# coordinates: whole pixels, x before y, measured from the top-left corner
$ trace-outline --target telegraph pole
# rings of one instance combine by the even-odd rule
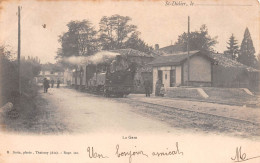
[[[19,87],[19,92],[21,96],[21,78],[20,71],[21,73],[20,68],[20,62],[21,48],[21,34],[20,29],[21,31],[20,20],[20,6],[18,6],[18,54],[17,58],[18,62],[18,73]]]
[[[190,18],[188,15],[188,36],[187,45],[188,59],[188,77],[187,84],[189,87],[190,75],[190,56],[189,45],[189,41],[190,37],[189,39],[190,35]]]

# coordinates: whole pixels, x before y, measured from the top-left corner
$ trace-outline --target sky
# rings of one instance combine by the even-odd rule
[[[157,44],[161,47],[167,46],[173,44],[177,41],[179,35],[187,31],[187,20],[190,15],[190,31],[198,30],[202,24],[206,24],[208,28],[210,36],[218,36],[218,43],[215,47],[215,50],[221,53],[226,50],[227,42],[232,33],[238,41],[239,45],[241,44],[246,27],[248,26],[257,55],[260,51],[259,46],[260,42],[259,23],[260,16],[259,11],[259,2],[256,0],[232,0],[226,1],[222,0],[202,1],[167,1],[168,2],[180,2],[189,4],[192,2],[194,6],[165,5],[166,1],[89,1],[80,0],[76,1],[54,1],[50,0],[46,1],[26,1],[5,1],[1,2],[0,19],[0,43],[6,45],[15,52],[17,51],[17,9],[18,5],[22,6],[21,15],[21,56],[38,56],[42,63],[50,62],[55,63],[55,58],[57,50],[60,46],[58,40],[58,36],[65,32],[67,28],[66,24],[72,20],[81,20],[86,19],[92,22],[94,26],[98,29],[98,23],[103,16],[110,16],[114,14],[118,14],[124,16],[128,16],[132,18],[131,24],[137,25],[138,29],[141,33],[141,38],[151,46]],[[41,27],[46,23],[46,28]]]

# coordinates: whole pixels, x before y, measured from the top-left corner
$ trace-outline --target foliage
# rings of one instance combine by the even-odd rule
[[[59,36],[59,41],[61,44],[61,49],[59,49],[57,54],[57,58],[60,58],[72,56],[87,56],[91,55],[97,51],[98,49],[98,44],[96,36],[97,32],[92,25],[88,20],[84,20],[82,21],[71,21],[67,24],[68,30],[68,31]]]
[[[49,63],[45,63],[47,64],[42,64],[42,70],[54,72],[63,72],[64,70],[63,65],[60,63],[54,63],[56,64]]]
[[[103,50],[109,50],[120,49],[124,47],[124,43],[128,40],[131,35],[136,32],[137,26],[128,23],[131,21],[131,18],[127,16],[113,15],[110,17],[105,17],[107,16],[102,17],[102,18],[99,23],[100,31],[99,29],[100,35],[99,39]]]
[[[25,71],[25,74],[22,74],[22,76],[27,76],[26,72],[27,73],[31,73],[31,75],[29,77],[30,79],[38,75],[39,75],[40,71],[41,71],[41,67],[40,60],[39,61],[38,57],[28,57],[27,59],[23,58],[21,58],[21,72]],[[22,69],[24,69],[29,69],[26,71]]]
[[[228,45],[227,47],[228,51],[227,49],[227,54],[229,54],[233,60],[236,60],[238,56],[239,52],[239,47],[237,41],[234,36],[233,34],[232,34],[227,43]]]
[[[0,74],[0,80],[1,86],[0,84],[1,95],[1,99],[4,101],[0,101],[2,104],[6,102],[12,97],[12,93],[18,91],[19,80],[18,75],[18,67],[17,60],[12,60],[11,55],[11,51],[6,50],[4,46],[0,46],[0,67],[1,65]],[[23,58],[21,58],[20,64],[20,68],[21,84],[22,92],[26,92],[30,89],[31,89],[33,78],[39,74],[41,69],[40,62],[38,58],[28,57],[27,59]]]
[[[241,44],[240,52],[237,59],[240,63],[247,65],[247,66],[256,67],[257,63],[256,56],[254,55],[255,53],[255,49],[253,45],[253,41],[252,41],[250,33],[247,27],[244,34],[244,36],[243,40]]]
[[[74,56],[88,56],[92,55],[98,51],[103,50],[111,50],[129,48],[135,49],[144,52],[150,52],[152,49],[152,47],[148,46],[144,41],[139,38],[139,34],[140,34],[137,30],[137,26],[130,24],[131,18],[127,16],[113,15],[109,17],[103,16],[99,23],[99,31],[97,32],[92,25],[90,21],[86,20],[80,21],[71,21],[67,24],[68,28],[68,31],[59,36],[59,41],[61,44],[61,48],[58,49],[56,58],[60,64],[61,64],[65,67],[70,68],[75,68],[75,65],[72,64],[65,61],[64,58]]]
[[[125,48],[130,48],[141,51],[142,52],[148,53],[152,51],[153,49],[152,47],[147,44],[141,39],[139,38],[138,33],[133,33],[129,39],[125,42],[124,47]]]
[[[260,51],[257,56],[257,62],[258,60],[256,67],[258,69],[260,69]]]
[[[194,50],[205,50],[214,51],[213,47],[218,43],[217,40],[217,36],[216,36],[212,38],[208,33],[208,29],[206,25],[202,25],[200,28],[200,31],[190,32],[189,43],[189,48],[191,51]],[[185,32],[178,37],[178,41],[174,44],[182,47],[183,51],[187,51],[188,34]]]
[[[27,59],[23,58],[22,60],[21,58],[21,75],[20,73],[21,79],[22,89],[24,90],[30,87],[31,87],[31,85],[32,79],[38,75],[40,75],[39,74],[41,70],[41,65],[39,59],[36,57],[28,57]]]
[[[8,100],[10,98],[11,94],[14,90],[18,90],[18,74],[17,63],[11,60],[11,52],[6,50],[5,47],[1,46],[0,47],[0,87],[0,105],[2,105],[7,102],[9,102],[5,100]]]

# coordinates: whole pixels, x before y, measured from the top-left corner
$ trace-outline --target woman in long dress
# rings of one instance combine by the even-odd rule
[[[159,96],[160,95],[160,91],[162,83],[161,80],[158,79],[156,83],[155,96]]]

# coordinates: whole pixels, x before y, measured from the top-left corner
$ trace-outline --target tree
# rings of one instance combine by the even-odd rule
[[[152,49],[153,51],[153,48],[147,44],[141,39],[140,39],[138,35],[140,33],[135,32],[137,33],[133,33],[129,39],[125,42],[124,47],[125,48],[130,48],[141,51],[142,52],[149,53]]]
[[[258,69],[260,69],[260,51],[257,56],[257,62],[258,60],[256,67]]]
[[[47,71],[54,72],[52,73],[59,72],[64,72],[64,68],[62,67],[65,66],[61,63],[58,62],[53,64],[51,63],[47,63],[40,65],[42,66],[42,70]]]
[[[0,97],[4,97],[4,101],[0,100],[0,104],[3,102],[7,102],[12,100],[13,94],[15,92],[17,92],[19,84],[18,71],[18,65],[17,60],[13,60],[12,57],[13,54],[17,55],[5,47],[0,45]],[[40,60],[36,57],[28,57],[26,60],[25,57],[21,57],[20,65],[20,69],[21,83],[22,92],[28,92],[32,90],[32,84],[33,78],[39,74],[41,69]]]
[[[61,43],[61,47],[62,48],[58,49],[57,56],[56,58],[60,58],[72,56],[88,56],[94,54],[98,49],[98,41],[96,37],[97,32],[92,25],[88,20],[84,20],[82,21],[71,21],[67,24],[68,28],[68,31],[59,36],[59,42]]]
[[[253,41],[252,41],[250,33],[247,27],[244,33],[244,37],[243,40],[241,44],[240,52],[237,59],[240,63],[247,65],[247,66],[256,67],[257,59],[256,61],[256,56],[254,55],[255,53],[255,49],[253,45]]]
[[[189,46],[189,50],[207,50],[211,51],[215,50],[212,48],[218,43],[217,40],[217,36],[216,36],[212,38],[208,33],[208,29],[206,25],[205,24],[200,27],[200,31],[190,32]],[[184,50],[182,51],[187,51],[188,34],[185,32],[178,37],[178,41],[174,44],[179,46]]]
[[[234,36],[233,34],[232,34],[227,43],[228,45],[227,47],[228,51],[227,49],[227,54],[230,55],[233,60],[236,60],[238,56],[239,51],[239,47],[237,41]]]
[[[110,17],[105,17],[107,16],[102,17],[102,18],[99,23],[100,31],[99,29],[100,35],[99,39],[101,43],[101,45],[103,50],[107,50],[120,49],[124,47],[124,44],[133,33],[136,32],[136,28],[138,28],[134,25],[129,24],[129,23],[131,20],[131,18],[127,16],[113,15]]]

